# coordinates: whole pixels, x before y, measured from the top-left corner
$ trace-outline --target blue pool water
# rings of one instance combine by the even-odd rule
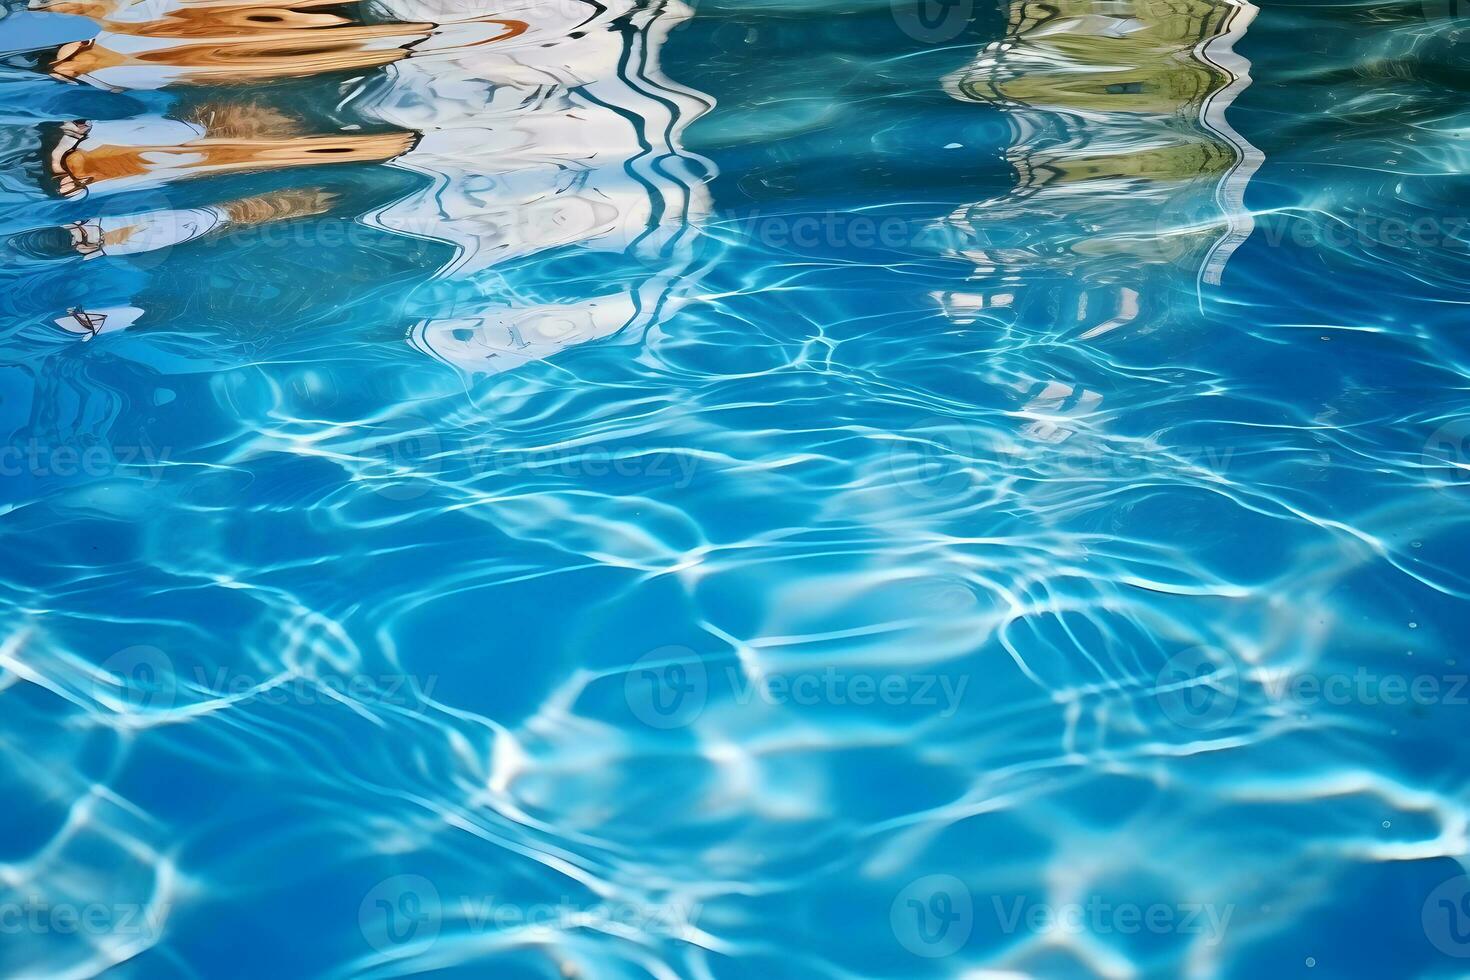
[[[1000,0],[611,0],[4,0],[0,52],[0,976],[17,977],[1342,977],[1470,976],[1470,655],[1463,651],[1470,583],[1470,153],[1464,0]]]

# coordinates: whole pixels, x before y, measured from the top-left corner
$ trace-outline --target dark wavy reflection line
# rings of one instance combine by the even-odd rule
[[[465,370],[495,373],[554,353],[569,346],[651,325],[680,305],[677,288],[694,259],[694,228],[709,209],[704,183],[712,167],[681,148],[682,131],[711,106],[709,100],[667,79],[658,58],[668,32],[691,13],[682,3],[538,4],[519,0],[496,8],[529,26],[521,34],[492,45],[427,44],[366,82],[350,101],[356,111],[382,125],[423,133],[413,149],[392,162],[427,177],[427,186],[368,215],[368,222],[394,232],[449,244],[454,255],[436,274],[437,284],[415,296],[411,342],[420,350]],[[548,284],[526,260],[551,258],[570,249],[590,272]],[[376,6],[392,17],[432,16],[434,11],[413,0],[379,0]]]

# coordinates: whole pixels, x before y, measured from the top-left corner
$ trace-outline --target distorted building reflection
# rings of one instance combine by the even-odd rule
[[[142,113],[118,119],[63,121],[48,128],[41,143],[45,165],[56,192],[68,198],[93,190],[117,192],[164,185],[181,178],[332,164],[380,162],[408,151],[417,136],[412,132],[322,132],[281,106],[234,86],[380,66],[407,56],[411,46],[429,39],[433,25],[426,23],[367,23],[325,10],[322,0],[285,0],[276,6],[245,0],[32,0],[32,9],[89,17],[102,28],[96,37],[59,46],[40,66],[59,79],[111,90],[146,91],[184,86],[166,112]],[[493,32],[503,34],[512,29],[500,24]],[[199,95],[188,94],[191,85],[199,86]]]
[[[959,323],[989,322],[1020,331],[1085,341],[1156,327],[1183,288],[1195,292],[1220,283],[1227,261],[1253,228],[1243,200],[1244,188],[1262,158],[1230,125],[1224,112],[1249,82],[1249,64],[1233,50],[1256,12],[1247,0],[1011,0],[1005,35],[944,81],[953,98],[993,105],[1005,114],[1012,133],[1006,156],[1016,175],[1016,186],[1001,197],[956,209],[943,224],[949,250],[975,267],[971,280],[935,296],[947,315]],[[1090,429],[1104,398],[1075,381],[1018,366],[1009,371],[1025,439],[1056,444]]]
[[[976,280],[940,299],[955,318],[965,320],[1034,302],[1025,285],[1035,279],[1065,293],[1061,315],[1083,340],[1100,337],[1133,323],[1159,290],[1177,288],[1182,270],[1198,285],[1218,284],[1232,252],[1251,233],[1251,220],[1243,205],[1243,190],[1261,157],[1226,121],[1224,112],[1249,81],[1248,64],[1233,51],[1256,9],[1239,0],[1060,0],[1046,4],[1012,0],[1005,37],[983,49],[972,63],[945,80],[952,97],[995,105],[1006,114],[1013,135],[1007,157],[1018,178],[1013,192],[960,209],[947,219],[955,252],[976,265]]]
[[[149,90],[180,84],[229,85],[302,77],[333,71],[372,69],[405,57],[412,45],[428,38],[432,25],[425,23],[365,23],[340,13],[356,5],[310,0],[228,0],[224,3],[194,0],[32,0],[32,9],[90,17],[101,29],[97,37],[61,46],[47,69],[56,76],[105,88]]]
[[[300,122],[271,107],[259,103],[235,102],[197,105],[185,108],[176,116],[138,116],[121,120],[74,120],[61,124],[43,146],[47,167],[57,192],[68,198],[92,189],[115,192],[165,184],[181,178],[331,164],[382,162],[409,150],[416,136],[406,132],[370,134],[313,134],[305,131]]]
[[[292,0],[271,7],[252,0],[37,0],[35,8],[89,16],[103,28],[95,39],[61,46],[41,67],[58,79],[113,90],[165,91],[169,107],[123,119],[62,121],[49,127],[41,151],[52,191],[64,197],[168,187],[185,178],[273,172],[325,164],[385,164],[416,176],[419,189],[368,210],[360,220],[386,232],[447,245],[453,254],[406,303],[412,346],[466,370],[496,372],[572,345],[654,323],[680,305],[675,285],[693,262],[695,222],[708,210],[708,163],[681,150],[682,131],[708,109],[708,100],[669,81],[658,66],[666,34],[691,12],[676,0],[645,2],[384,0],[347,4]],[[80,254],[108,255],[199,238],[228,224],[225,204],[124,215],[132,231],[125,246],[95,218],[69,227]],[[333,128],[297,117],[278,89],[238,84],[280,80],[341,87],[332,99],[341,114],[359,121]],[[549,266],[569,257],[577,259],[572,271]]]
[[[452,44],[457,35],[442,9],[464,19],[476,5],[377,0],[389,17],[431,19],[445,26],[442,40],[366,80],[348,104],[378,123],[423,134],[413,148],[392,163],[427,177],[424,188],[371,214],[368,220],[401,234],[430,238],[453,246],[454,257],[436,273],[436,282],[412,299],[412,344],[427,353],[471,372],[500,372],[573,345],[654,323],[680,305],[676,286],[693,262],[694,226],[708,210],[707,163],[681,149],[683,129],[709,108],[707,100],[665,78],[658,57],[669,31],[691,13],[680,3],[541,3],[519,0],[484,6],[484,12],[526,24],[519,33],[487,44]],[[578,260],[567,270],[548,272],[559,256]]]
[[[33,10],[88,17],[100,28],[94,37],[36,53],[36,69],[64,83],[140,97],[92,104],[130,108],[124,116],[44,122],[38,132],[43,191],[75,204],[62,223],[13,236],[12,243],[27,260],[89,260],[63,275],[67,284],[48,320],[84,340],[149,322],[149,313],[164,314],[156,284],[179,281],[164,266],[176,246],[208,241],[245,229],[258,229],[257,246],[269,227],[329,214],[341,197],[311,176],[289,177],[297,169],[382,163],[411,149],[417,133],[336,125],[297,101],[276,83],[327,84],[408,56],[411,46],[429,40],[433,24],[371,21],[349,5],[313,0],[31,0]],[[167,310],[188,304],[176,287],[167,300]],[[502,25],[486,29],[490,37],[508,32]],[[238,178],[216,184],[205,178]]]

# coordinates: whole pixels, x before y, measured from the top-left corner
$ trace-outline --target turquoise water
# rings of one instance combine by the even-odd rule
[[[1470,503],[1470,245],[1464,3],[1115,0],[976,2],[313,0],[7,0],[0,26],[0,834],[0,975],[163,977],[1444,977],[1470,974],[1470,690],[1465,637]]]

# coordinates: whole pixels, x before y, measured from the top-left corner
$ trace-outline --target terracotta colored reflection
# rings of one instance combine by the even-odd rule
[[[247,83],[279,78],[304,77],[326,72],[373,69],[408,57],[412,47],[430,37],[436,25],[429,22],[363,24],[338,14],[316,10],[329,5],[325,0],[292,0],[282,5],[264,5],[255,0],[219,3],[179,2],[147,19],[128,19],[134,4],[61,0],[41,9],[90,17],[103,28],[98,38],[61,46],[49,69],[55,76],[76,81],[87,81],[106,87],[139,88],[168,83]],[[497,28],[478,42],[485,43],[514,36],[526,29],[524,22],[481,20]]]
[[[69,196],[95,184],[148,177],[165,179],[177,176],[334,163],[380,162],[402,154],[413,146],[417,133],[305,135],[300,132],[298,123],[273,109],[253,103],[201,107],[184,120],[158,119],[153,126],[135,125],[125,137],[114,136],[115,128],[81,121],[65,124],[62,139],[48,161],[60,192]]]

